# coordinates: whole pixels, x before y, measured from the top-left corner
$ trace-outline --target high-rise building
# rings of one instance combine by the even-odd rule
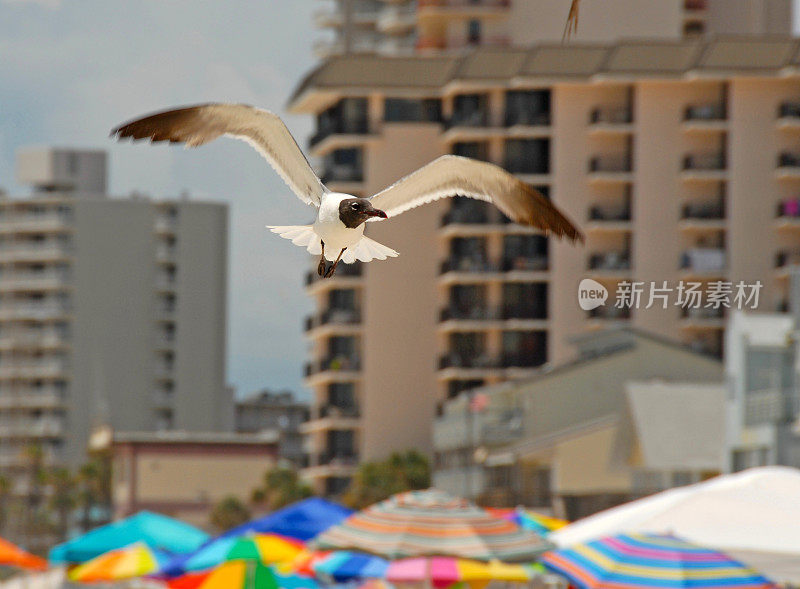
[[[408,55],[418,53],[451,53],[474,47],[524,46],[532,43],[561,40],[571,0],[333,0],[330,4],[318,9],[314,16],[315,27],[332,32],[327,39],[320,39],[315,45],[315,53],[322,58],[345,54],[372,53],[388,55]],[[791,34],[792,0],[664,0],[643,3],[639,0],[583,0],[580,7],[580,25],[572,40],[579,42],[611,42],[623,38],[677,39],[705,34]]]
[[[335,278],[322,280],[310,272],[306,288],[318,307],[307,334],[315,347],[305,373],[317,406],[342,404],[353,409],[332,418],[312,410],[308,444],[313,460],[307,474],[330,492],[342,488],[358,460],[379,458],[394,450],[414,447],[430,451],[431,423],[438,401],[472,387],[535,375],[545,365],[571,359],[568,337],[614,324],[632,325],[717,356],[721,355],[726,308],[678,306],[676,290],[665,309],[658,298],[649,310],[646,292],[638,309],[616,308],[614,295],[621,281],[677,285],[697,281],[705,291],[715,282],[761,283],[759,310],[784,306],[788,295],[788,266],[800,258],[800,206],[800,74],[796,39],[768,37],[735,37],[705,41],[629,41],[609,45],[545,44],[519,50],[480,49],[461,57],[398,57],[352,56],[332,59],[306,78],[291,100],[293,112],[315,114],[326,123],[312,140],[311,154],[321,162],[323,176],[331,189],[367,196],[444,153],[462,154],[500,164],[549,196],[587,234],[584,246],[553,240],[511,223],[486,203],[463,199],[442,200],[368,227],[369,236],[401,252],[396,260],[340,267]],[[592,278],[609,289],[607,304],[587,312],[578,307],[577,290],[582,278]]]
[[[20,151],[17,164],[18,181],[34,186],[32,194],[17,198],[3,197],[0,201],[0,468],[11,477],[28,469],[25,448],[41,447],[43,465],[77,465],[84,457],[91,428],[101,425],[128,431],[180,430],[201,431],[230,431],[233,401],[225,387],[226,355],[227,207],[224,203],[191,201],[186,198],[154,201],[143,197],[115,198],[106,197],[106,153],[99,151],[44,148]]]

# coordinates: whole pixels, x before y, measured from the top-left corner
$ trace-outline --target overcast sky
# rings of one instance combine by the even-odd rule
[[[104,148],[110,152],[112,194],[123,195],[138,189],[156,197],[173,196],[186,189],[196,197],[229,201],[231,223],[228,379],[242,394],[264,387],[301,390],[301,369],[306,353],[300,322],[311,306],[301,284],[309,261],[304,251],[268,232],[264,225],[307,223],[312,211],[297,200],[249,146],[227,139],[196,150],[113,143],[106,138],[112,126],[139,114],[175,105],[207,101],[241,101],[281,112],[289,94],[302,75],[314,65],[310,46],[317,35],[311,26],[311,12],[325,3],[311,0],[0,0],[0,186],[17,195],[26,190],[13,180],[14,152],[23,145],[42,144]],[[312,124],[310,117],[285,117],[288,126],[304,145]]]
[[[228,201],[231,222],[228,380],[243,393],[264,387],[301,389],[301,371],[306,352],[300,324],[311,307],[301,284],[309,263],[305,251],[268,232],[264,225],[308,223],[312,210],[295,198],[252,148],[238,141],[223,140],[197,150],[163,146],[115,145],[106,137],[113,126],[136,115],[170,106],[206,101],[235,101],[253,104],[281,112],[290,93],[301,76],[313,66],[311,12],[323,4],[317,0],[0,0],[0,185],[16,195],[28,190],[15,184],[13,176],[14,152],[23,145],[42,144],[103,148],[110,152],[110,186],[113,195],[124,195],[138,189],[156,197],[174,196],[186,188],[194,197]],[[303,145],[312,125],[310,117],[289,117],[287,123]]]

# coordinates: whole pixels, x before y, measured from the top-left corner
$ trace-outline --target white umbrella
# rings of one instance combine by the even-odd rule
[[[623,532],[647,532],[674,535],[702,546],[717,549],[747,560],[748,553],[754,556],[751,563],[774,580],[786,580],[790,576],[797,582],[797,569],[790,573],[779,563],[800,561],[800,470],[786,467],[761,467],[666,491],[604,511],[576,522],[549,535],[548,539],[563,547]]]

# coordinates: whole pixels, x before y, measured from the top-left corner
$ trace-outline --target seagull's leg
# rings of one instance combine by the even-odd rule
[[[325,273],[326,265],[324,249],[325,248],[324,241],[321,241],[322,251],[321,258],[318,265],[317,269],[318,275],[322,277]]]
[[[337,266],[344,252],[347,248],[343,248],[340,252],[332,266],[331,266],[325,274],[325,278],[328,278],[333,276],[335,272]]]

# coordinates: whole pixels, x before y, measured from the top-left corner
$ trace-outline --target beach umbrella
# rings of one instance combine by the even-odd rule
[[[196,556],[211,567],[222,562],[237,538],[250,534],[275,534],[287,538],[306,541],[332,526],[339,523],[354,512],[336,503],[320,498],[314,497],[290,505],[265,516],[258,518],[236,527],[208,541],[191,554],[176,556],[162,569],[161,574],[168,577],[179,576],[190,570],[197,570],[198,564],[187,565]],[[199,552],[203,552],[205,556],[198,556]]]
[[[280,585],[270,566],[254,561],[237,560],[226,562],[214,569],[197,587],[197,589],[279,589]]]
[[[56,563],[81,563],[112,550],[123,548],[137,542],[142,542],[152,549],[174,554],[187,553],[195,550],[210,537],[200,530],[183,522],[153,512],[141,511],[133,516],[96,528],[80,536],[58,545],[51,550],[49,556],[50,561]]]
[[[800,469],[772,466],[755,468],[662,492],[603,511],[573,523],[549,535],[547,539],[563,547],[621,533],[638,532],[675,535],[696,544],[720,550],[761,571],[775,581],[800,584],[800,503]]]
[[[569,524],[569,521],[548,516],[522,508],[517,508],[511,516],[511,520],[524,528],[546,536],[550,533],[563,528]]]
[[[167,580],[166,585],[169,589],[197,589],[204,581],[210,575],[211,571],[201,571],[199,572],[192,572]]]
[[[125,548],[113,550],[98,556],[76,567],[68,573],[68,577],[71,581],[80,582],[108,582],[139,577],[155,573],[166,560],[166,555],[158,553],[143,543],[136,543]]]
[[[506,564],[496,561],[487,563],[449,557],[429,557],[404,559],[390,563],[385,576],[386,581],[393,583],[411,583],[430,582],[433,587],[448,587],[454,583],[463,582],[470,583],[496,581],[527,583],[535,574],[532,568],[519,565]]]
[[[0,566],[10,566],[27,569],[36,570],[45,570],[47,567],[47,561],[26,551],[4,539],[0,538]]]
[[[388,561],[380,557],[368,554],[345,551],[333,551],[314,561],[311,565],[311,569],[318,578],[331,579],[336,582],[344,582],[354,579],[383,578],[390,565]]]
[[[546,567],[564,576],[573,584],[583,589],[638,589],[652,587],[665,589],[674,588],[723,588],[766,589],[775,586],[766,578],[747,566],[719,552],[701,547],[671,536],[632,533],[607,537],[544,554],[539,561]]]
[[[352,550],[376,554],[391,559],[421,556],[452,556],[480,560],[498,560],[506,562],[530,562],[551,546],[538,535],[521,528],[512,522],[494,516],[467,501],[433,489],[398,494],[352,515],[343,522],[322,533],[309,544],[313,549]]]
[[[183,564],[183,569],[187,572],[206,570],[214,567],[226,561],[246,559],[258,560],[264,564],[269,564],[293,561],[304,549],[303,544],[296,540],[285,538],[272,534],[258,534],[248,536],[223,538],[216,542],[211,543],[192,554]],[[164,567],[171,566],[169,562]]]

